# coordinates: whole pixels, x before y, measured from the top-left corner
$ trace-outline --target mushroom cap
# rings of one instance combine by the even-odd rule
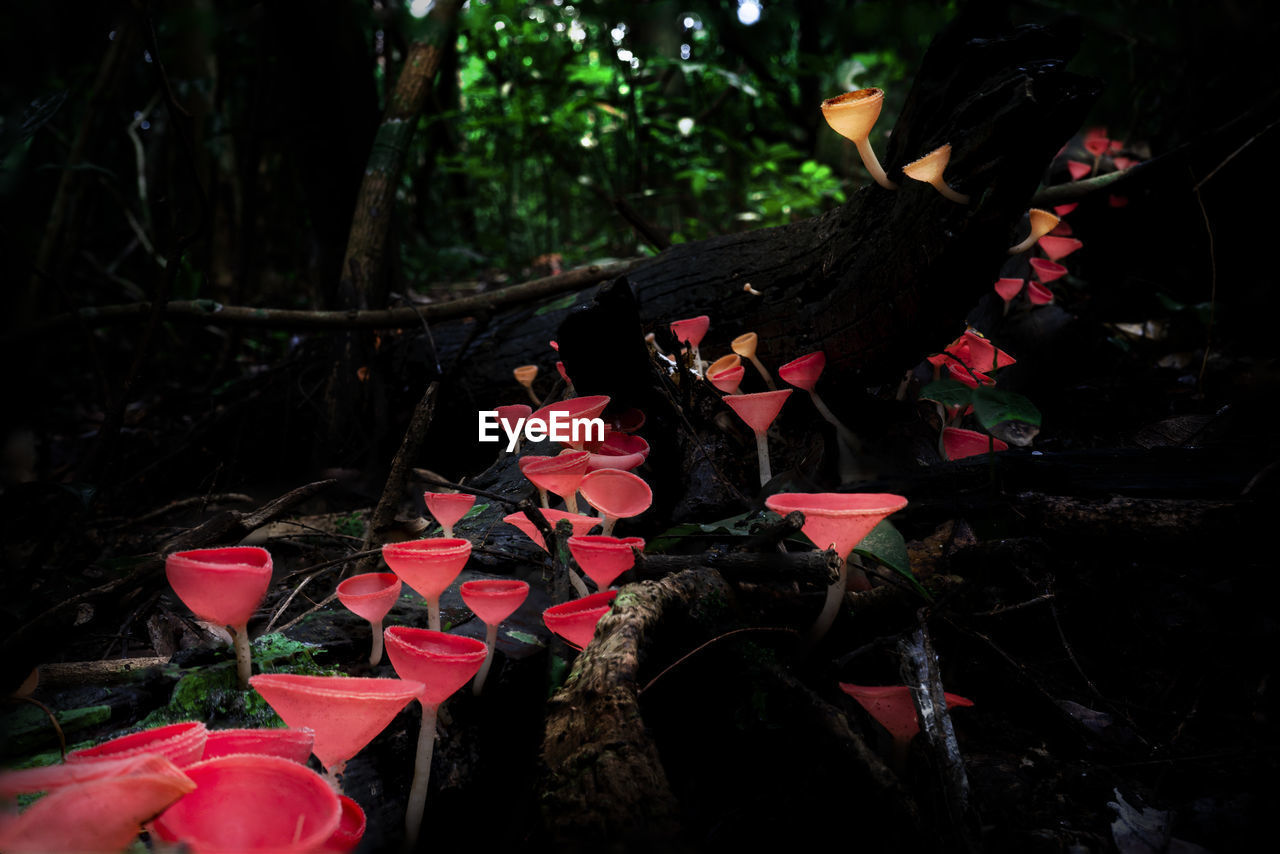
[[[1042,283],[1034,281],[1029,281],[1028,286],[1028,294],[1030,301],[1033,305],[1045,305],[1054,302],[1055,297],[1052,291]]]
[[[524,386],[530,386],[537,376],[539,371],[538,366],[530,364],[518,367],[513,369],[513,374],[518,383]]]
[[[22,793],[48,792],[96,780],[136,775],[167,774],[183,777],[182,773],[171,760],[158,753],[146,751],[120,758],[105,758],[99,761],[62,763],[48,766],[0,771],[0,799],[11,799]],[[0,819],[0,829],[5,824]]]
[[[291,728],[311,728],[315,734],[312,751],[326,768],[332,768],[350,759],[376,737],[424,687],[419,682],[385,678],[315,676],[279,673],[252,675],[250,684]]]
[[[999,369],[1016,363],[1015,359],[995,346],[989,339],[970,328],[945,349],[956,356],[967,366],[983,372]]]
[[[1007,450],[1009,446],[1006,442],[983,433],[971,430],[951,427],[945,427],[942,433],[943,448],[946,459],[954,461],[968,457],[986,454],[989,449],[988,441],[992,442],[991,447],[994,451],[1002,451]]]
[[[267,550],[257,547],[228,547],[181,551],[168,555],[165,564],[166,577],[174,591],[187,607],[200,618],[222,626],[244,627],[265,595],[271,579],[272,559]]]
[[[726,394],[735,395],[739,392],[741,382],[745,374],[745,367],[739,364],[735,366],[715,371],[708,369],[707,378],[715,388]]]
[[[613,418],[612,426],[616,431],[627,433],[632,433],[640,429],[644,424],[646,419],[644,414],[641,410],[634,408],[624,410]]]
[[[582,451],[567,451],[557,456],[526,456],[519,459],[518,466],[524,476],[540,489],[549,491],[563,498],[574,494],[590,463],[592,454],[582,449]]]
[[[601,519],[595,517],[572,513],[563,510],[549,509],[541,509],[540,511],[554,530],[560,519],[567,519],[570,523],[574,534],[585,534],[595,527],[601,524]],[[547,548],[538,529],[523,512],[515,512],[504,517],[503,521],[518,528],[536,544],[546,552]]]
[[[1054,206],[1054,211],[1059,217],[1064,217],[1076,209],[1080,203],[1077,202]]]
[[[812,392],[825,367],[826,359],[824,351],[816,351],[800,357],[778,368],[778,375],[786,382],[803,390]]]
[[[1057,261],[1082,248],[1083,244],[1079,239],[1068,237],[1046,235],[1038,239],[1038,245],[1052,261]]]
[[[805,521],[801,532],[820,549],[832,548],[844,559],[869,532],[886,517],[906,506],[908,501],[905,497],[893,494],[867,493],[778,493],[767,498],[765,503],[768,508],[784,516],[793,511],[803,512]]]
[[[777,416],[786,399],[792,392],[792,388],[783,390],[728,396],[723,399],[755,433],[760,434],[766,432]]]
[[[995,282],[994,289],[1004,302],[1008,302],[1015,298],[1021,291],[1024,284],[1024,280],[1020,278],[1000,278]]]
[[[1054,261],[1037,258],[1031,258],[1029,263],[1041,283],[1046,284],[1066,275],[1068,271],[1066,267]]]
[[[864,88],[823,100],[821,107],[824,117],[831,128],[842,136],[854,142],[867,137],[879,116],[883,105],[884,91],[878,88]]]
[[[437,631],[394,625],[385,631],[386,648],[394,668],[401,678],[413,680],[423,686],[417,696],[424,707],[436,707],[474,677],[487,655],[487,646],[481,641]]]
[[[336,588],[337,597],[344,606],[359,616],[371,622],[377,622],[383,619],[398,600],[402,587],[401,578],[392,572],[386,573],[368,573],[354,576],[343,581]]]
[[[1079,180],[1089,175],[1094,170],[1091,164],[1073,160],[1067,160],[1067,167],[1070,175],[1073,180]]]
[[[909,686],[860,686],[847,683],[839,683],[839,687],[857,702],[900,743],[908,743],[919,731],[919,725]],[[948,707],[974,706],[973,702],[963,697],[949,693],[943,693]]]
[[[949,361],[944,365],[948,378],[958,381],[970,388],[977,388],[978,384],[987,385],[995,385],[995,380],[981,371],[953,361]]]
[[[510,429],[514,430],[516,423],[522,419],[526,419],[532,414],[533,408],[526,404],[513,404],[509,405],[499,406],[495,409],[499,422],[509,425]]]
[[[195,789],[195,783],[166,758],[151,754],[122,762],[103,762],[69,767],[111,771],[109,775],[88,777],[74,781],[66,779],[18,815],[7,815],[0,823],[0,849],[7,852],[100,851],[121,851],[127,849],[140,833],[143,824]],[[29,770],[47,772],[68,767],[61,765]],[[5,773],[1,780],[23,772]]]
[[[1039,237],[1047,234],[1060,223],[1060,218],[1055,213],[1041,209],[1031,208],[1028,213],[1030,229],[1031,233]]]
[[[731,353],[713,361],[706,370],[708,376],[741,365],[741,357],[735,353]]]
[[[145,754],[157,754],[165,757],[181,768],[199,761],[203,754],[208,733],[206,726],[199,721],[188,721],[148,729],[113,739],[94,746],[73,751],[67,754],[65,761],[71,763],[116,760],[135,757]]]
[[[315,734],[310,728],[268,728],[250,729],[240,728],[210,731],[206,740],[202,761],[229,755],[246,754],[274,756],[305,765],[312,752]]]
[[[652,503],[652,492],[648,484],[640,477],[628,471],[610,468],[603,468],[587,474],[580,483],[579,490],[586,501],[605,516],[617,519],[634,517],[646,511]]]
[[[609,611],[618,594],[618,590],[610,589],[548,608],[543,613],[544,624],[553,632],[578,649],[584,649],[591,641],[600,618]]]
[[[467,539],[441,537],[387,544],[382,547],[382,558],[401,580],[426,599],[435,601],[460,573],[470,556],[472,547]]]
[[[710,321],[709,316],[702,315],[691,318],[679,320],[670,323],[670,330],[677,340],[695,348],[699,346],[709,327]]]
[[[622,538],[599,536],[575,536],[568,539],[568,547],[578,565],[597,585],[601,590],[605,589],[620,575],[633,567],[635,560],[634,548],[644,549],[645,541],[641,538],[634,537]]]
[[[629,471],[643,463],[650,453],[650,446],[642,437],[612,430],[606,432],[605,439],[598,450],[590,455],[588,471],[604,468],[617,468]]]
[[[541,407],[530,416],[530,420],[540,420],[550,429],[552,412],[563,412],[570,421],[578,419],[592,419],[600,417],[611,401],[610,397],[603,395],[590,395],[567,399]],[[584,448],[591,449],[595,442],[581,440],[576,443],[570,442],[561,444],[578,449]]]
[[[464,517],[475,504],[475,495],[464,493],[448,493],[424,492],[424,501],[429,512],[432,516],[441,526],[450,528]]]
[[[326,842],[322,850],[326,852],[346,852],[354,850],[361,840],[367,827],[367,820],[364,812],[357,802],[347,796],[338,794],[341,807],[341,815],[338,827]]]
[[[912,162],[902,168],[903,173],[916,180],[928,183],[934,183],[941,182],[951,155],[951,145],[947,143]]]
[[[172,805],[150,825],[153,833],[164,842],[183,842],[194,854],[214,854],[255,851],[288,852],[310,852],[323,845],[340,825],[342,808],[337,795],[323,777],[298,763],[272,756],[232,755],[203,761],[186,769],[197,788]]]
[[[755,356],[758,345],[758,335],[754,332],[749,332],[738,336],[732,340],[731,345],[732,351],[743,358],[749,359]]]
[[[498,625],[518,609],[528,596],[530,587],[527,582],[515,579],[495,579],[474,580],[463,583],[460,588],[461,596],[469,608],[487,625]]]

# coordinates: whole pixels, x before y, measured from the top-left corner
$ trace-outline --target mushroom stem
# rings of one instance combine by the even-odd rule
[[[415,849],[424,812],[432,761],[436,731],[437,707],[423,705],[422,720],[417,747],[414,775],[405,816],[405,851],[411,851]]]
[[[384,647],[383,644],[383,636],[382,619],[369,621],[372,629],[372,641],[371,652],[369,662],[371,666],[376,666],[382,659]]]
[[[444,538],[450,538],[450,539],[454,537],[453,530],[453,525],[451,524],[445,525],[443,524],[441,525]]]
[[[427,598],[426,601],[428,606],[429,622],[428,628],[433,631],[441,631],[441,624],[439,600],[438,596],[434,598]]]
[[[754,354],[748,357],[751,362],[761,374],[770,390],[777,390],[776,385],[771,374]]]
[[[496,641],[499,628],[498,624],[486,624],[486,656],[475,676],[473,683],[473,692],[474,696],[480,696],[493,659],[496,646]]]
[[[534,391],[532,385],[526,386],[529,397],[535,406],[540,407],[544,404]]]
[[[847,560],[841,562],[837,578],[828,588],[827,595],[822,610],[810,629],[808,640],[809,646],[814,646],[823,638],[833,623],[845,594],[847,574]]]
[[[579,512],[577,504],[577,493],[575,489],[573,492],[566,496],[563,496],[567,510],[571,513],[577,514]]]
[[[772,478],[767,437],[767,433],[763,431],[756,433],[757,448],[759,464],[760,478],[762,487],[768,483]]]
[[[584,597],[591,594],[581,577],[574,571],[571,568],[567,570],[570,583],[579,597]]]
[[[970,195],[959,193],[952,188],[940,177],[936,180],[930,182],[944,197],[958,204],[968,204],[970,200]]]
[[[252,660],[250,643],[246,624],[231,627],[236,658],[238,683],[240,691],[246,691],[250,689],[249,680],[252,674]]]
[[[809,390],[812,402],[824,419],[834,426],[841,441],[852,451],[859,452],[861,448],[859,440],[831,411],[815,390]]]
[[[855,145],[865,167],[876,182],[883,187],[890,190],[896,190],[898,185],[890,180],[879,162],[870,142],[869,136],[865,136],[855,141]]]
[[[601,512],[602,519],[601,528],[602,526],[601,536],[612,536],[613,527],[617,520],[617,517],[608,516]]]

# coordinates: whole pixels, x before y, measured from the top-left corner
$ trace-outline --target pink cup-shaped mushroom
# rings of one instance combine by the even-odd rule
[[[631,472],[607,468],[588,473],[583,479],[579,488],[586,501],[604,517],[602,532],[603,536],[611,536],[613,528],[618,519],[636,516],[646,511],[652,503],[652,491],[645,481]]]
[[[471,544],[468,540],[456,538],[431,538],[384,545],[382,549],[383,558],[391,569],[407,584],[427,601],[429,612],[429,626],[438,632],[440,625],[439,599],[441,595],[457,577],[464,567],[471,553]]]
[[[403,585],[396,573],[366,573],[345,580],[336,587],[337,597],[344,606],[371,624],[372,638],[370,665],[377,665],[382,657],[382,621],[398,600]]]
[[[610,589],[548,608],[543,613],[543,621],[550,630],[578,649],[584,649],[591,641],[600,618],[609,611],[618,594],[618,590]]]
[[[999,369],[1016,363],[1015,359],[995,346],[989,339],[972,330],[967,331],[947,346],[946,352],[952,354],[964,364],[976,370],[984,372]]]
[[[699,346],[709,327],[709,316],[703,315],[696,317],[675,321],[670,324],[670,329],[677,341],[688,345],[692,351],[694,369],[697,374],[702,376],[702,364],[700,359]]]
[[[569,521],[574,534],[585,534],[602,522],[599,518],[553,509],[545,509],[540,511],[553,530],[561,519],[565,519]],[[504,516],[503,521],[514,526],[520,530],[544,551],[548,551],[548,546],[543,540],[541,533],[531,520],[521,511]]]
[[[907,746],[919,731],[919,723],[910,688],[906,686],[861,686],[848,683],[838,683],[841,690],[852,698],[883,727],[888,731],[894,742],[895,763],[900,767],[904,764]],[[975,704],[969,699],[945,691],[944,698],[948,708],[971,707]]]
[[[0,851],[15,852],[123,851],[133,843],[146,822],[196,788],[195,783],[166,758],[155,754],[144,754],[130,759],[63,765],[0,774],[0,790],[6,797],[28,792],[43,791],[49,792],[19,814],[8,815],[0,823]]]
[[[1004,303],[1004,313],[1007,314],[1012,301],[1021,291],[1025,282],[1022,278],[998,278],[994,285],[994,289]]]
[[[321,851],[338,853],[354,851],[363,837],[367,826],[366,815],[357,802],[347,796],[339,794],[338,798],[341,806],[341,815],[338,827],[324,844]]]
[[[1046,305],[1054,302],[1055,297],[1051,289],[1039,282],[1031,281],[1028,284],[1028,296],[1032,305]]]
[[[385,630],[387,647],[393,665],[402,678],[413,680],[423,686],[418,695],[423,715],[415,763],[415,771],[406,812],[406,850],[412,850],[418,838],[427,792],[436,732],[436,721],[439,705],[474,677],[487,655],[486,645],[473,639],[446,634],[436,631],[396,626]]]
[[[650,450],[649,444],[642,437],[617,431],[607,431],[603,442],[597,452],[591,454],[588,464],[588,472],[603,468],[616,468],[629,471],[641,465],[648,457]]]
[[[460,493],[444,493],[424,492],[424,498],[427,509],[434,519],[440,524],[444,538],[453,538],[453,526],[465,516],[472,508],[475,502],[475,495]]]
[[[723,399],[753,431],[756,437],[761,485],[767,484],[772,478],[767,439],[767,432],[792,390],[783,390],[730,396]]]
[[[570,450],[554,457],[538,456],[524,456],[518,462],[518,466],[527,479],[539,490],[543,508],[549,508],[548,492],[554,493],[564,501],[569,512],[578,513],[576,494],[578,485],[587,471],[591,456],[591,452]]]
[[[179,767],[184,767],[200,760],[204,752],[208,731],[203,722],[189,721],[149,729],[116,738],[95,746],[74,751],[68,754],[65,761],[70,763],[125,759],[151,753],[163,756]]]
[[[1084,246],[1081,240],[1070,237],[1047,235],[1039,239],[1038,244],[1041,249],[1051,261],[1057,261],[1071,254]]]
[[[604,536],[575,536],[568,540],[568,548],[582,571],[595,581],[599,589],[604,590],[620,575],[633,567],[635,562],[635,549],[644,550],[645,540],[636,537],[620,538]]]
[[[821,350],[800,357],[777,369],[779,376],[786,382],[808,392],[815,407],[825,420],[832,424],[841,440],[849,449],[856,449],[860,446],[856,438],[828,407],[816,391],[816,385],[825,367],[826,357]]]
[[[519,454],[524,423],[532,414],[533,410],[530,406],[523,404],[499,406],[495,409],[498,420],[504,435],[510,436],[514,435],[516,440],[514,451]]]
[[[1065,266],[1049,260],[1037,258],[1032,258],[1029,263],[1038,278],[1040,283],[1046,284],[1066,275],[1068,271]]]
[[[571,398],[541,407],[530,416],[530,421],[540,423],[547,430],[549,438],[575,450],[594,450],[603,438],[603,423],[602,414],[610,402],[610,397],[602,395],[591,395]],[[588,421],[601,418],[598,434],[591,430],[585,430]],[[557,429],[569,435],[564,441],[556,434]],[[578,431],[574,434],[575,427]]]
[[[865,493],[778,493],[767,498],[765,503],[768,508],[784,516],[797,510],[804,514],[803,534],[820,549],[832,548],[843,560],[836,581],[830,585],[824,606],[810,633],[811,643],[821,639],[834,620],[844,595],[848,573],[848,557],[855,547],[878,524],[888,516],[906,506],[908,500],[900,495]],[[850,580],[850,587],[861,590],[870,589],[870,582],[858,567]]]
[[[196,854],[239,854],[258,851],[287,854],[315,851],[329,839],[340,825],[342,809],[337,795],[324,778],[302,765],[274,756],[234,755],[203,761],[185,770],[197,787],[152,822],[152,833],[163,842],[181,843]]]
[[[473,692],[480,696],[494,656],[499,625],[519,608],[528,596],[529,584],[521,580],[509,579],[480,579],[466,582],[461,585],[460,592],[465,603],[486,624],[486,657],[475,677]]]
[[[227,547],[176,552],[167,557],[165,567],[167,579],[178,597],[200,618],[232,629],[240,688],[246,691],[251,673],[251,656],[247,624],[266,592],[272,576],[272,559],[265,549],[254,547]]]
[[[229,755],[246,754],[275,756],[302,764],[306,763],[312,752],[315,734],[311,729],[273,728],[269,729],[227,729],[210,731],[204,747],[202,759],[207,760]]]
[[[1008,449],[1008,444],[1001,440],[976,431],[958,428],[947,427],[942,430],[942,443],[945,458],[953,461],[973,456],[985,454],[989,451],[1004,451]]]
[[[745,374],[745,369],[741,364],[719,370],[708,370],[707,378],[715,388],[724,393],[730,395],[740,394],[740,385]]]
[[[373,740],[422,689],[421,683],[397,679],[313,676],[277,673],[256,675],[251,681],[253,687],[288,725],[295,728],[311,728],[315,733],[312,751],[335,780],[346,762]]]

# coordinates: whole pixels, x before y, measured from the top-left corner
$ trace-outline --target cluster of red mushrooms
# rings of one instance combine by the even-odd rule
[[[385,649],[400,679],[252,672],[247,624],[266,592],[273,572],[271,554],[257,546],[206,549],[169,554],[165,572],[174,591],[197,616],[232,629],[240,686],[259,692],[289,728],[209,731],[202,722],[185,722],[139,732],[71,753],[62,765],[0,774],[0,799],[38,790],[49,793],[20,814],[0,814],[0,851],[123,850],[145,829],[155,838],[196,851],[350,851],[362,837],[366,821],[360,806],[340,792],[341,770],[415,697],[422,707],[422,722],[405,825],[408,849],[416,843],[424,809],[439,707],[470,680],[479,695],[492,660],[499,625],[524,604],[530,585],[515,579],[476,579],[460,585],[461,597],[486,626],[486,643],[441,631],[439,598],[463,570],[471,554],[471,541],[453,535],[453,527],[472,508],[474,495],[426,493],[427,506],[443,536],[385,545],[381,553],[391,571],[349,577],[335,590],[342,604],[372,624],[371,665],[381,661]],[[610,586],[633,566],[645,540],[612,535],[616,522],[645,513],[652,501],[650,486],[633,471],[646,463],[650,447],[637,433],[645,418],[635,411],[616,416],[603,438],[573,442],[556,456],[524,455],[517,464],[542,497],[539,512],[552,529],[563,519],[573,531],[566,543],[576,565],[596,589],[570,570],[579,598],[544,610],[545,626],[576,648],[588,647],[619,592]],[[778,514],[803,513],[803,533],[818,549],[833,549],[843,562],[809,634],[811,642],[821,639],[835,618],[847,589],[866,590],[871,583],[849,556],[876,525],[908,503],[901,495],[863,493],[777,493],[765,503]],[[689,349],[684,358],[666,357],[649,338],[656,356],[712,385],[756,436],[761,486],[771,481],[767,432],[793,389],[780,389],[759,358],[755,332],[734,338],[729,354],[706,365],[699,350],[711,318],[699,316],[670,323],[674,337]],[[1033,305],[1053,298],[1044,284],[1067,271],[1055,262],[1081,246],[1060,221],[1064,208],[1030,213],[1031,235],[1009,251],[1016,254],[1038,246],[1048,259],[1030,259],[1041,281],[1026,285]],[[895,190],[874,156],[868,137],[884,98],[880,89],[862,89],[822,103],[831,127],[853,141],[876,182]],[[920,729],[909,687],[839,685],[889,732],[900,751]],[[972,329],[931,360],[937,372],[974,386],[1013,360]],[[498,408],[498,418],[511,425],[561,412],[571,418],[599,418],[611,402],[606,396],[573,396],[544,406],[533,389],[537,367],[521,366],[514,373],[538,410],[520,403]],[[781,380],[804,391],[847,449],[857,451],[857,440],[824,403],[816,390],[827,358],[815,350],[778,368]],[[902,169],[909,178],[926,182],[957,204],[969,201],[943,181],[951,146],[945,145]],[[428,629],[381,625],[400,595],[404,583],[423,597],[428,607]],[[941,440],[948,459],[989,451],[988,437],[947,426]],[[529,513],[505,517],[544,550],[550,547]],[[741,393],[747,360],[770,390]],[[1000,279],[995,288],[1007,304],[1023,290],[1022,280]],[[1098,158],[1113,151],[1113,143],[1094,133],[1084,144]],[[313,753],[328,774],[324,777],[305,765]],[[973,705],[964,697],[945,695],[949,706]],[[580,514],[579,496],[600,515]],[[562,363],[557,370],[573,389]],[[551,508],[551,494],[565,507]]]

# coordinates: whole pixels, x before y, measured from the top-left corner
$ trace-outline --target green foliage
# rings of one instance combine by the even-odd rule
[[[989,386],[981,386],[973,391],[972,400],[975,415],[984,429],[990,430],[1001,422],[1012,421],[1030,424],[1038,427],[1041,423],[1041,413],[1035,405],[1023,395]]]

